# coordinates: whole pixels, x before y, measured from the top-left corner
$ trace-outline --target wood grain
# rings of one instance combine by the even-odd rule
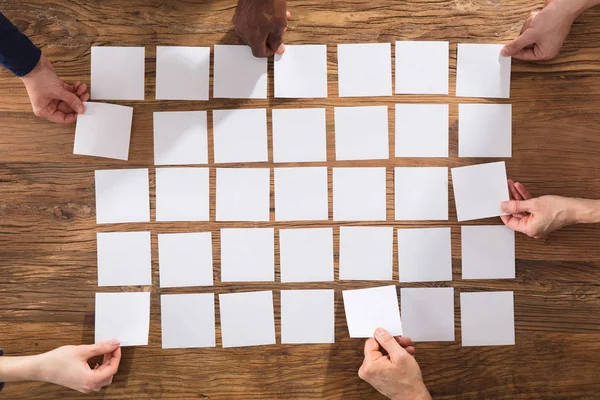
[[[542,4],[519,0],[477,0],[341,1],[288,0],[293,16],[285,42],[328,44],[329,98],[321,100],[273,99],[273,63],[269,61],[269,100],[212,100],[208,102],[154,101],[156,45],[209,45],[237,42],[230,23],[236,1],[106,0],[102,1],[0,0],[0,9],[40,46],[64,79],[89,82],[91,45],[133,45],[146,47],[146,102],[118,102],[136,107],[129,163],[71,155],[74,127],[51,124],[33,117],[23,85],[6,71],[0,71],[0,344],[11,355],[35,354],[61,345],[93,342],[95,294],[97,288],[95,232],[119,230],[152,230],[153,287],[108,288],[101,291],[143,290],[152,292],[150,346],[125,349],[121,368],[112,386],[100,394],[84,396],[60,387],[37,383],[8,384],[2,396],[12,399],[63,399],[88,398],[121,399],[351,399],[382,398],[356,374],[362,359],[363,340],[348,339],[340,290],[379,285],[373,282],[297,284],[228,284],[220,283],[219,228],[230,226],[334,226],[336,279],[339,243],[339,222],[217,224],[213,207],[209,223],[95,225],[94,169],[151,167],[152,220],[154,216],[154,181],[152,131],[152,112],[170,110],[207,110],[244,107],[326,107],[328,120],[328,160],[325,166],[386,166],[388,178],[388,222],[375,225],[402,226],[452,226],[454,281],[440,285],[455,287],[456,343],[417,343],[417,357],[427,384],[435,399],[534,399],[597,398],[600,391],[600,270],[600,229],[596,226],[567,227],[544,242],[517,236],[517,279],[508,281],[460,281],[460,230],[450,192],[450,223],[399,224],[393,221],[393,166],[458,166],[487,160],[457,158],[457,111],[459,102],[494,102],[480,99],[457,99],[453,96],[395,96],[373,99],[338,98],[336,48],[337,43],[378,42],[412,39],[451,41],[450,93],[454,93],[457,42],[499,43],[515,37],[528,13]],[[600,198],[600,43],[600,9],[590,11],[576,22],[559,58],[539,64],[514,61],[511,99],[514,109],[514,157],[506,161],[509,175],[524,182],[534,194],[552,194]],[[279,325],[279,290],[299,287],[336,289],[336,343],[332,345],[291,346],[287,345],[231,349],[161,350],[160,293],[228,292],[271,289],[275,291],[276,320]],[[450,158],[347,162],[334,162],[333,106],[367,104],[390,105],[390,127],[394,122],[394,103],[430,102],[451,104]],[[156,233],[210,230],[214,234],[215,286],[210,288],[159,289]],[[459,292],[467,290],[515,290],[516,346],[471,348],[460,347]],[[217,344],[221,343],[219,319],[217,314]],[[212,170],[211,194],[214,199],[214,174]],[[405,286],[426,287],[437,284],[414,284]],[[491,220],[471,224],[499,223]],[[271,162],[254,166],[274,166]]]

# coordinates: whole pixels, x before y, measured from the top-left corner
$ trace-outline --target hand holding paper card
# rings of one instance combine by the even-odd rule
[[[458,44],[457,71],[456,94],[459,97],[505,98],[510,98],[511,61],[510,57],[501,56],[501,51],[504,45],[500,44]]]
[[[382,286],[373,288],[343,291],[344,306],[349,332],[351,338],[368,338],[373,337],[376,328],[381,328],[386,329],[392,336],[399,336],[403,334],[399,310],[397,292],[395,286]]]
[[[121,346],[139,346],[148,344],[150,313],[150,292],[123,292],[121,293],[96,293],[95,324],[95,343],[101,342],[115,338],[119,340]]]

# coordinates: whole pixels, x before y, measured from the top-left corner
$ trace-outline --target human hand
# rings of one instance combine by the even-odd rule
[[[413,356],[415,347],[410,346],[411,342],[410,338],[400,337],[395,338],[384,329],[378,328],[375,332],[375,338],[371,338],[366,341],[364,351],[365,357],[363,363],[358,372],[360,378],[366,381],[381,393],[391,399],[415,400],[431,399],[423,381],[420,368]],[[383,355],[382,348],[387,354]]]
[[[287,20],[291,18],[291,14],[286,9],[286,0],[238,0],[238,4],[233,17],[233,21],[235,32],[244,42],[250,46],[255,57],[268,57],[274,54],[283,54],[285,47],[283,43],[283,36],[287,28]]]
[[[35,116],[47,119],[52,122],[68,124],[75,122],[78,114],[82,114],[84,110],[83,102],[87,101],[90,97],[87,91],[87,86],[80,82],[70,85],[61,80],[56,74],[51,63],[42,55],[36,67],[28,74],[21,78],[26,87]]]
[[[540,11],[531,13],[525,22],[521,30],[520,36],[505,45],[501,53],[502,56],[511,56],[518,59],[531,61],[540,60],[547,60],[553,58],[558,55],[563,43],[570,31],[572,24],[579,13],[578,8],[574,6],[577,2],[573,0],[546,0],[544,8]]]
[[[40,375],[39,380],[60,385],[85,393],[89,393],[93,391],[99,391],[104,387],[110,385],[117,371],[121,357],[121,350],[119,342],[115,340],[90,345],[70,346],[64,346],[40,355],[41,359]],[[96,365],[95,369],[89,368],[88,359],[104,354],[104,359],[101,365]]]
[[[508,180],[509,189],[511,201],[502,203],[502,211],[511,214],[500,217],[507,227],[535,238],[542,238],[554,231],[565,226],[576,222],[576,211],[579,199],[569,198],[557,196],[542,196],[534,199],[531,195],[521,183]]]

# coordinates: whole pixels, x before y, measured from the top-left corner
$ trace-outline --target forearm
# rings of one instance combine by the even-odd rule
[[[4,67],[20,77],[24,76],[31,72],[37,64],[41,56],[41,51],[23,34],[0,12],[0,65]]]
[[[600,0],[555,0],[556,6],[564,12],[570,19],[574,20],[583,13],[587,10],[600,4]]]
[[[575,221],[577,223],[600,223],[600,200],[576,199],[575,210],[574,209]]]
[[[8,382],[34,380],[40,380],[41,369],[40,366],[40,355],[33,355],[35,356],[11,357],[0,357],[0,382]]]

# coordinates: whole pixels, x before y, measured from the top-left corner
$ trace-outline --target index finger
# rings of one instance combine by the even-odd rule
[[[378,343],[386,350],[392,360],[397,359],[401,357],[405,351],[391,334],[385,330],[381,328],[377,328],[375,332],[375,338]]]

